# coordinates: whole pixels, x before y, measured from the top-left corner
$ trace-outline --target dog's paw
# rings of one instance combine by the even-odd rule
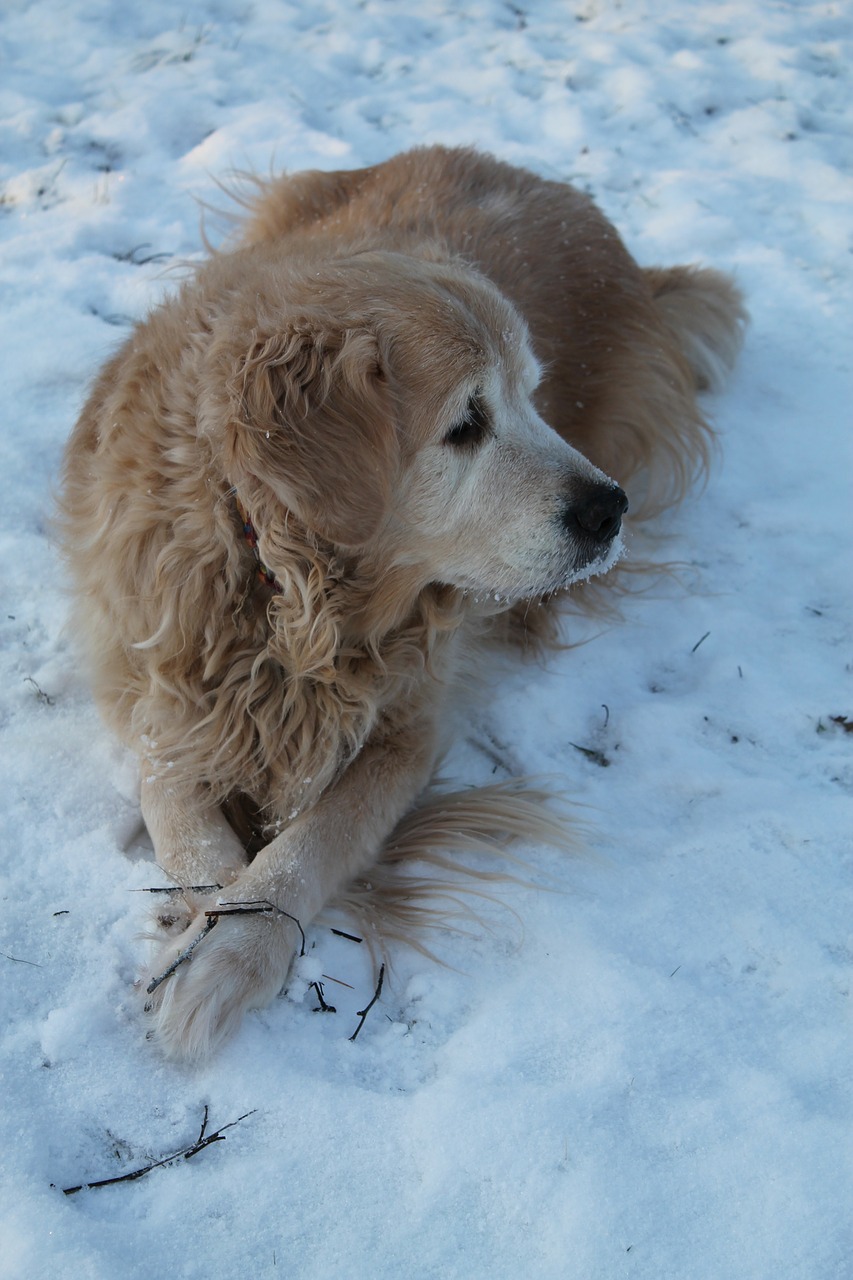
[[[202,1060],[233,1034],[247,1010],[268,1005],[283,987],[298,938],[297,928],[287,916],[270,914],[221,915],[212,922],[202,913],[160,951],[150,969],[146,1008],[153,1020],[153,1035],[165,1054],[174,1059]]]
[[[164,935],[171,938],[179,936],[189,928],[192,921],[207,907],[212,907],[215,901],[214,894],[219,886],[211,886],[211,896],[206,896],[196,890],[186,889],[176,889],[165,894],[159,895],[152,914],[152,921],[155,931],[149,935],[153,940],[162,941]]]
[[[215,907],[218,894],[234,883],[245,868],[243,864],[234,863],[217,866],[217,883],[195,884],[154,891],[156,895],[152,916],[154,931],[146,934],[152,941],[161,942],[164,936],[171,938],[178,936],[186,931],[195,917],[207,909]]]

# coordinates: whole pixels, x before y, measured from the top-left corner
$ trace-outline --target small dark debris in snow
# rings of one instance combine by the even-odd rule
[[[611,762],[602,751],[595,749],[582,746],[574,743],[569,743],[573,748],[581,753],[594,763],[603,768],[609,767]]]
[[[167,251],[142,254],[142,250],[151,249],[150,243],[143,243],[123,252],[116,252],[110,255],[117,261],[129,263],[136,266],[140,266],[169,260],[173,255]]]
[[[55,700],[42,690],[35,680],[31,677],[26,677],[24,682],[31,684],[35,690],[38,700],[45,705],[52,706],[55,704]]]
[[[840,727],[845,733],[849,733],[853,732],[853,718],[843,715],[833,715],[829,717],[832,722]]]
[[[15,963],[28,965],[34,967],[44,967],[36,962],[25,959],[19,958],[4,952],[0,952],[3,957]]]
[[[695,653],[698,649],[704,642],[712,632],[708,631],[702,636],[700,638],[693,647],[690,653]]]
[[[109,325],[115,327],[128,327],[133,326],[136,322],[133,317],[120,313],[115,313],[105,314],[99,311],[97,307],[90,305],[87,309],[90,314],[102,320]]]
[[[313,1012],[333,1013],[337,1012],[336,1007],[328,1003],[325,998],[322,981],[309,984],[315,990],[320,1003],[313,1010]]]
[[[331,928],[331,933],[336,936],[358,943],[362,943],[363,939],[359,937],[335,928]]]

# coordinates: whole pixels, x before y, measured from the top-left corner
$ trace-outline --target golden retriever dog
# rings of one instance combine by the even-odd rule
[[[639,269],[612,226],[586,195],[472,150],[427,147],[357,171],[299,173],[259,184],[236,245],[213,255],[135,331],[100,374],[67,447],[61,504],[64,542],[76,603],[74,622],[88,656],[99,708],[140,760],[142,813],[161,869],[186,892],[160,913],[161,945],[148,977],[148,1011],[166,1054],[201,1058],[234,1030],[247,1009],[269,1003],[282,988],[305,925],[354,881],[371,884],[383,859],[421,854],[452,828],[537,836],[548,830],[544,806],[520,787],[485,788],[452,802],[423,799],[454,724],[454,710],[491,634],[517,638],[547,599],[615,564],[624,512],[641,515],[678,499],[704,465],[710,434],[695,391],[716,386],[736,356],[743,320],[742,300],[729,278],[705,268]]]

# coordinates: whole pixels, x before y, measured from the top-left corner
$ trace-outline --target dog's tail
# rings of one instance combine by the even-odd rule
[[[495,900],[488,888],[502,882],[533,883],[533,869],[508,851],[513,844],[543,844],[568,852],[577,852],[581,844],[581,827],[558,807],[561,796],[523,780],[513,780],[454,792],[443,792],[435,785],[401,821],[387,841],[379,859],[364,878],[353,881],[336,898],[333,905],[354,917],[367,937],[381,947],[390,942],[403,942],[436,959],[422,938],[426,930],[463,928],[463,920],[483,927],[484,921],[474,906],[478,899]]]
[[[724,273],[708,268],[678,266],[670,268],[650,268],[643,270],[658,311],[675,337],[693,373],[698,390],[719,391],[736,362],[748,317],[741,292],[733,280]]]

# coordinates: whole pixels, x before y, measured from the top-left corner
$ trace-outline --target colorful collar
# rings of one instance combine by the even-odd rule
[[[257,562],[257,577],[267,586],[280,594],[283,590],[282,585],[274,573],[261,559],[256,531],[249,515],[236,493],[234,499],[238,514],[241,521],[245,540],[252,549],[255,558]]]

